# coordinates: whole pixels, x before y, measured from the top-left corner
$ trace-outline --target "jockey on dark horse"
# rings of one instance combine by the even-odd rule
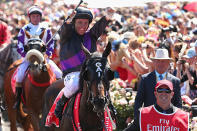
[[[103,16],[100,20],[95,23],[93,27],[89,30],[88,29],[89,26],[92,21],[93,17],[93,15],[89,9],[83,7],[79,7],[76,11],[72,11],[70,18],[67,22],[64,23],[63,28],[61,31],[60,36],[60,65],[62,70],[65,77],[64,82],[64,94],[61,98],[57,103],[55,110],[55,114],[61,121],[63,109],[65,104],[73,94],[75,94],[79,89],[79,84],[78,86],[80,70],[81,66],[85,59],[81,54],[83,52],[81,48],[81,43],[91,52],[95,52],[96,50],[96,42],[97,40],[104,31],[106,27],[110,21],[115,11],[115,10],[111,8],[107,8],[107,12],[106,16]],[[114,115],[115,110],[112,105],[111,103],[109,106],[109,108],[110,106]]]
[[[53,40],[49,41],[51,39],[52,35],[51,30],[45,25],[41,23],[42,14],[42,10],[37,6],[35,5],[31,7],[30,7],[28,11],[28,15],[30,20],[30,23],[24,26],[20,31],[18,35],[18,43],[17,48],[18,53],[24,58],[22,58],[23,60],[22,64],[18,67],[18,70],[16,76],[16,84],[17,100],[13,108],[17,108],[18,109],[20,102],[21,98],[20,98],[22,91],[22,80],[23,82],[25,72],[29,65],[29,63],[25,58],[26,54],[28,50],[26,50],[28,46],[28,40],[29,40],[33,37],[34,37],[38,36],[43,42],[43,44],[49,43],[47,45],[43,45],[46,47],[46,54],[43,56],[45,57],[47,62],[50,66],[52,70],[56,76],[57,79],[61,79],[62,77],[62,72],[53,61],[48,58],[49,57],[51,56],[54,49],[54,42]]]

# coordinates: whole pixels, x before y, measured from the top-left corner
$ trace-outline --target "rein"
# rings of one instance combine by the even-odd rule
[[[34,81],[33,77],[29,74],[28,73],[28,77],[31,83],[35,86],[41,87],[45,87],[51,85],[53,83],[54,79],[53,80],[54,76],[55,75],[52,76],[49,82],[43,83],[39,83],[35,81]]]

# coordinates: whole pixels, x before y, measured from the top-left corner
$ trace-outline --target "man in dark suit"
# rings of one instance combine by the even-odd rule
[[[172,82],[173,83],[174,91],[174,95],[171,101],[173,105],[180,108],[182,107],[182,103],[179,83],[180,85],[180,80],[176,77],[169,73],[168,74],[168,70],[171,60],[172,62],[172,58],[169,58],[168,50],[166,49],[159,48],[156,50],[156,54],[155,57],[151,58],[155,67],[155,70],[152,72],[142,75],[141,79],[135,100],[134,111],[134,125],[136,119],[139,115],[139,108],[143,107],[142,106],[146,107],[155,104],[156,100],[154,93],[154,88],[158,80],[166,79]]]

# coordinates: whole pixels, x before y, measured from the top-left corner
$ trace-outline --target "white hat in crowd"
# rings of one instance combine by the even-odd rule
[[[130,32],[128,31],[123,34],[123,38],[125,38],[129,39],[135,36],[134,32]]]
[[[152,59],[155,60],[153,59],[164,60],[173,60],[173,59],[169,57],[169,54],[167,49],[162,48],[158,48],[156,51],[155,57],[150,58]]]

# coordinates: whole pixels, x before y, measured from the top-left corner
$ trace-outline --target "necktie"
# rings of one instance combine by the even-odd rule
[[[163,77],[160,73],[159,78],[161,81],[163,78]]]

